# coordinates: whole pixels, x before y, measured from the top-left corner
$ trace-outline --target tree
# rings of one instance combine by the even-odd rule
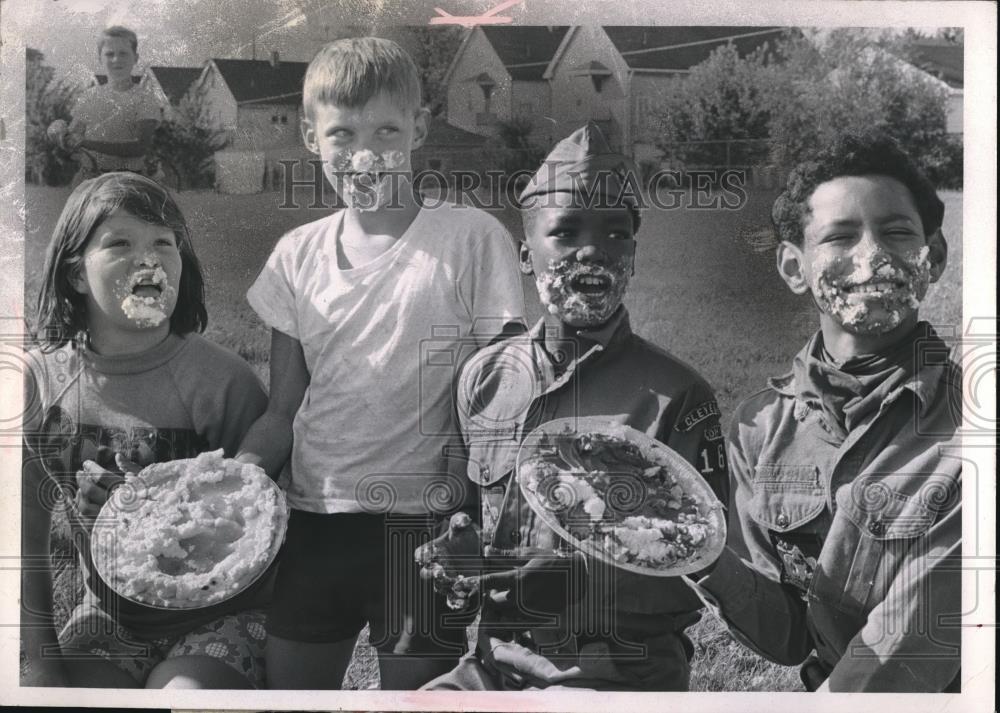
[[[775,160],[783,164],[798,162],[841,132],[876,128],[893,136],[919,161],[945,140],[947,88],[904,60],[907,50],[901,37],[887,33],[876,36],[849,28],[840,28],[820,37],[788,36],[777,48],[778,60],[768,67],[769,104],[783,108],[772,113],[770,128]]]
[[[961,150],[946,132],[947,86],[908,63],[907,35],[851,28],[821,32],[790,31],[771,48],[765,45],[744,58],[730,44],[719,48],[681,80],[664,105],[662,149],[666,155],[685,164],[753,164],[767,161],[786,166],[799,162],[842,132],[876,128],[896,138],[940,185],[952,186],[961,179]]]
[[[26,48],[25,133],[25,178],[27,182],[59,185],[67,183],[79,168],[67,153],[50,142],[46,134],[49,124],[58,119],[69,122],[77,91],[75,87],[55,78],[55,70],[44,63],[44,53],[32,48]]]
[[[444,76],[463,39],[463,34],[460,28],[450,26],[418,27],[409,28],[411,39],[407,44],[420,73],[425,105],[430,111],[432,116],[439,116],[445,112],[447,104],[447,86],[444,82]]]
[[[694,67],[665,102],[661,125],[662,131],[662,147],[671,158],[691,164],[721,164],[733,162],[751,163],[766,153],[766,146],[758,142],[768,138],[772,107],[762,97],[763,87],[760,80],[768,61],[769,51],[766,45],[743,58],[731,43],[715,49],[708,59]],[[731,142],[738,142],[740,156],[733,157]]]

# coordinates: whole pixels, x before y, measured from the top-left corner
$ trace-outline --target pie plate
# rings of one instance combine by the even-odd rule
[[[661,577],[676,577],[700,571],[717,559],[725,547],[726,527],[724,510],[711,488],[692,465],[674,450],[632,427],[601,417],[571,417],[557,419],[544,423],[531,432],[520,445],[516,465],[517,482],[524,499],[542,522],[573,547],[598,560],[633,573]],[[557,448],[555,436],[575,438],[584,434],[599,434],[625,440],[637,447],[644,460],[652,466],[662,466],[686,495],[696,499],[698,512],[705,520],[705,539],[690,555],[677,559],[671,564],[632,562],[617,558],[605,545],[601,533],[593,539],[577,537],[566,528],[568,524],[578,532],[590,526],[595,520],[578,508],[569,522],[577,493],[561,476],[580,476],[585,472],[574,466],[567,467]],[[603,496],[605,516],[618,525],[649,498],[671,498],[667,488],[649,476],[633,472],[617,477],[613,474]],[[559,468],[558,478],[549,473],[557,463]],[[662,539],[662,544],[670,544],[670,540]],[[547,474],[539,475],[543,468]]]
[[[187,598],[170,601],[169,597],[158,594],[145,597],[140,594],[126,593],[128,583],[137,581],[119,573],[125,567],[117,560],[124,548],[117,544],[136,536],[128,531],[128,518],[139,511],[139,506],[154,499],[165,503],[184,487],[174,490],[161,487],[172,475],[159,473],[151,486],[144,477],[149,468],[134,476],[129,476],[125,484],[116,488],[101,509],[93,528],[91,538],[91,558],[95,570],[102,580],[122,598],[143,606],[163,610],[193,610],[216,606],[237,596],[255,584],[273,564],[284,541],[289,512],[285,497],[279,486],[261,471],[260,482],[274,493],[274,510],[267,523],[252,521],[253,527],[268,527],[271,531],[267,554],[226,590],[224,595],[208,600]],[[187,522],[174,517],[168,524],[148,520],[142,524],[143,541],[156,540],[157,531],[164,534],[165,541],[177,540],[171,546],[179,553],[168,558],[177,567],[192,560],[180,555],[186,542],[194,552],[193,538],[185,540],[175,532]],[[145,554],[141,548],[130,556],[136,559],[157,558],[157,577],[162,574],[161,563],[163,548],[159,547],[159,556],[152,552]],[[213,522],[208,521],[197,537],[212,546],[213,537],[218,531],[212,528]],[[240,541],[247,539],[251,522],[245,522],[241,534],[229,543],[235,548]],[[205,498],[214,497],[216,502],[225,502],[224,496],[216,493]],[[222,479],[240,477],[228,472]],[[231,571],[224,571],[220,576],[226,577]],[[214,523],[230,524],[215,519]],[[192,574],[179,571],[176,575]],[[229,504],[233,509],[240,504]],[[255,551],[263,551],[262,545]]]

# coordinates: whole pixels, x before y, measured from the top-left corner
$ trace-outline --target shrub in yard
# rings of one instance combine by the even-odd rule
[[[68,153],[49,141],[46,134],[48,126],[57,119],[72,121],[71,109],[76,100],[77,88],[61,80],[55,80],[53,68],[44,64],[44,53],[27,47],[26,52],[25,135],[25,180],[30,183],[49,185],[65,185],[72,179],[79,167]]]
[[[533,137],[534,125],[530,119],[517,117],[507,121],[497,121],[496,135],[487,142],[483,149],[484,163],[491,171],[501,171],[506,177],[518,174],[519,180],[516,185],[507,186],[515,195],[541,163],[546,154],[545,150],[535,142]]]
[[[797,163],[814,151],[816,146],[829,144],[842,132],[878,129],[894,137],[925,168],[945,160],[938,155],[947,141],[946,124],[947,88],[905,61],[906,49],[897,37],[890,35],[873,36],[858,30],[845,28],[833,31],[821,39],[791,35],[776,48],[779,61],[771,63],[765,72],[770,104],[781,109],[772,113],[770,128],[776,162],[786,165]]]
[[[715,49],[707,60],[692,68],[690,74],[679,82],[664,104],[661,118],[662,136],[660,146],[666,156],[689,165],[753,164],[763,160],[767,154],[767,145],[760,141],[768,138],[772,109],[764,82],[769,49],[766,44],[743,58],[734,45],[725,45]],[[740,156],[732,155],[734,143]]]
[[[659,145],[667,157],[687,165],[795,165],[846,131],[878,129],[894,137],[943,188],[961,186],[961,142],[946,135],[947,87],[906,61],[908,51],[902,36],[853,28],[842,28],[823,33],[790,31],[772,47],[765,45],[743,58],[732,45],[721,46],[677,84],[662,106],[663,135]]]
[[[191,123],[173,120],[167,120],[160,124],[154,135],[152,155],[156,158],[165,160],[177,173],[181,184],[178,188],[211,188],[214,184],[214,153],[225,146],[227,138],[225,133]]]

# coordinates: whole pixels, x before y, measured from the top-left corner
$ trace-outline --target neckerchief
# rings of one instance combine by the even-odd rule
[[[917,338],[928,333],[928,325],[920,322],[908,335],[885,353],[851,357],[839,364],[827,353],[819,331],[808,348],[796,356],[793,365],[797,399],[821,411],[823,420],[832,434],[842,442],[853,428],[878,409],[887,396],[910,379],[915,373],[915,351]]]

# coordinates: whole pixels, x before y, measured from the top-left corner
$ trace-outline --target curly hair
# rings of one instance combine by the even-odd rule
[[[829,146],[812,159],[798,164],[789,175],[785,189],[772,204],[771,219],[779,240],[801,246],[804,238],[804,228],[809,216],[809,201],[818,185],[842,176],[885,176],[898,180],[910,191],[920,217],[925,235],[930,235],[940,229],[944,213],[944,205],[932,184],[917,164],[893,138],[880,132],[872,131],[863,133],[848,133],[839,137]]]

